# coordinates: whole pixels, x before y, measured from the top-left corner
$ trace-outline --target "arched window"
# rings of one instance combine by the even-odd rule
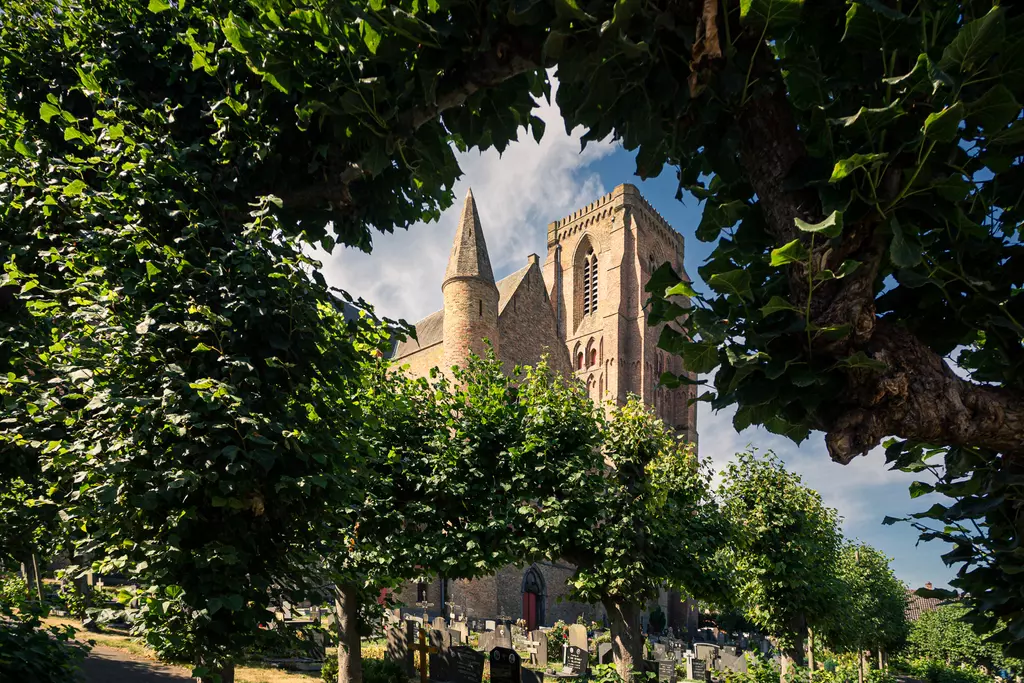
[[[597,355],[598,353],[596,348],[592,348],[590,352],[590,360],[589,365],[596,365],[597,361]]]
[[[588,252],[584,260],[583,269],[583,315],[587,315],[596,311],[598,300],[598,279],[597,258],[592,248]]]
[[[584,354],[582,351],[577,353],[577,370],[582,370],[584,366]]]

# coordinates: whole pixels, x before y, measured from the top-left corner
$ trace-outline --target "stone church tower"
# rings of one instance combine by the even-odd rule
[[[442,285],[444,307],[416,323],[417,339],[400,343],[393,357],[412,376],[424,376],[435,366],[444,370],[464,364],[470,354],[484,354],[487,339],[504,365],[535,365],[546,353],[552,371],[580,380],[593,400],[612,406],[624,403],[630,394],[638,395],[660,418],[694,443],[697,438],[695,409],[688,401],[696,395],[692,385],[669,391],[658,384],[662,372],[683,373],[682,360],[656,348],[661,328],[646,326],[644,287],[654,269],[667,261],[683,275],[683,239],[631,185],[620,185],[607,195],[547,227],[547,254],[542,266],[537,255],[528,256],[526,266],[499,281],[495,281],[473,192],[467,193]],[[426,583],[405,585],[399,596],[406,604],[429,603],[432,614],[448,614],[453,605],[470,617],[525,619],[531,628],[558,620],[601,619],[603,607],[568,601],[566,582],[576,568],[564,562],[539,562],[527,567],[510,566],[485,579],[453,582],[442,578]],[[679,594],[663,591],[658,600],[671,625],[697,626],[694,602],[681,600]]]

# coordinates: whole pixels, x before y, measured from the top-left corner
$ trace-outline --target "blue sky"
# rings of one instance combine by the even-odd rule
[[[546,254],[546,226],[623,183],[635,183],[647,199],[685,238],[685,267],[700,287],[698,268],[713,248],[694,237],[702,206],[691,196],[677,202],[675,174],[669,167],[657,178],[642,182],[635,175],[634,156],[610,142],[590,145],[580,154],[579,129],[569,135],[556,108],[544,102],[537,113],[547,124],[546,133],[539,145],[527,134],[500,156],[493,150],[459,155],[464,176],[455,187],[459,201],[436,223],[414,225],[410,230],[376,237],[372,256],[348,249],[319,255],[327,281],[373,303],[380,314],[414,322],[441,307],[441,284],[463,195],[472,186],[479,210],[495,275],[498,279],[525,265],[528,254]],[[946,547],[936,542],[916,545],[917,535],[908,525],[881,526],[885,515],[897,517],[930,507],[930,496],[911,500],[907,489],[914,476],[888,471],[880,448],[844,467],[829,460],[821,433],[815,433],[799,447],[788,440],[756,427],[737,433],[732,425],[733,409],[713,413],[705,402],[698,405],[699,454],[720,468],[733,454],[750,446],[775,452],[842,516],[845,535],[873,545],[892,557],[896,574],[914,589],[929,581],[944,587],[954,574],[939,558]]]

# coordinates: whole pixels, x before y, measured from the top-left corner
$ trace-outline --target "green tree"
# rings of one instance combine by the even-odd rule
[[[926,611],[911,626],[908,639],[908,650],[911,655],[944,662],[953,666],[982,666],[992,669],[1006,668],[1019,673],[1022,669],[1021,659],[1005,657],[997,643],[998,639],[986,638],[977,634],[968,621],[969,610],[966,605],[955,603],[946,603],[933,610]]]
[[[762,457],[751,452],[739,453],[727,466],[719,492],[725,512],[733,527],[731,542],[723,551],[725,559],[733,569],[734,599],[746,612],[747,617],[765,633],[776,640],[783,653],[783,679],[791,664],[802,662],[804,640],[809,628],[817,629],[836,617],[840,587],[836,574],[841,540],[836,511],[824,506],[818,493],[803,485],[799,476],[788,471],[772,452]]]
[[[466,368],[455,368],[450,379],[436,372],[431,379],[411,380],[387,362],[379,362],[368,377],[360,402],[369,443],[364,496],[355,509],[355,524],[343,530],[329,559],[343,605],[339,667],[341,682],[358,683],[360,673],[358,609],[362,600],[411,579],[441,575],[448,579],[471,579],[485,576],[508,564],[539,559],[589,521],[566,503],[586,473],[602,466],[597,447],[601,422],[598,409],[577,384],[552,374],[544,361],[535,368],[504,368],[491,351],[486,358],[471,357]]]
[[[602,431],[600,452],[605,466],[593,469],[584,486],[577,489],[571,503],[585,513],[586,525],[569,531],[571,535],[560,543],[564,556],[578,566],[569,582],[577,599],[603,603],[610,621],[614,660],[619,675],[629,681],[634,667],[641,667],[643,641],[639,618],[648,600],[656,595],[659,587],[669,585],[691,595],[721,594],[724,575],[716,561],[716,553],[725,541],[726,528],[711,493],[709,466],[698,463],[692,444],[686,444],[647,409],[638,398],[632,397],[626,404],[614,410]]]
[[[889,652],[900,648],[907,640],[909,625],[906,615],[907,594],[906,587],[895,575],[890,566],[891,560],[878,550],[865,544],[845,542],[840,551],[836,573],[840,586],[839,604],[832,620],[821,629],[822,638],[834,651],[861,653],[866,650]]]

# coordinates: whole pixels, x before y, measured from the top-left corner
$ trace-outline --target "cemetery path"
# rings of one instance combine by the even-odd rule
[[[186,668],[169,666],[136,656],[119,649],[100,645],[95,645],[81,667],[86,683],[188,683],[194,681]]]

